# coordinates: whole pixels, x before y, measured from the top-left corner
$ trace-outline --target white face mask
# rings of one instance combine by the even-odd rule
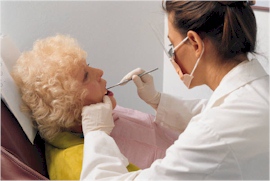
[[[150,24],[152,29],[154,32],[156,36],[159,41],[159,42],[162,46],[166,54],[170,59],[170,60],[174,67],[176,71],[180,78],[187,87],[189,88],[192,80],[193,78],[193,74],[204,52],[204,42],[203,45],[203,50],[194,67],[190,75],[188,74],[184,74],[183,76],[183,73],[181,69],[177,63],[175,62],[174,57],[175,59],[174,51],[180,47],[188,38],[189,37],[184,38],[175,48],[171,48],[168,52],[163,42],[163,39],[160,37],[163,37],[163,34],[159,32],[158,31],[156,27],[151,24]]]
[[[202,52],[200,56],[197,60],[195,65],[191,73],[189,74],[183,74],[182,70],[181,69],[177,63],[176,63],[174,59],[175,57],[175,53],[174,55],[175,50],[179,48],[188,38],[187,36],[186,38],[181,41],[175,48],[171,48],[168,53],[169,54],[171,58],[170,57],[171,62],[173,65],[176,71],[180,78],[187,87],[188,89],[190,86],[191,82],[194,77],[193,74],[202,56],[204,52],[204,44],[202,41],[203,45],[203,49]]]

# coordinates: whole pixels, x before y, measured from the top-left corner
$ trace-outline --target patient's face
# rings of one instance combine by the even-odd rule
[[[84,89],[85,87],[88,91],[88,94],[85,99],[84,102],[84,106],[101,102],[103,102],[103,98],[106,93],[107,93],[106,84],[107,83],[106,80],[102,79],[103,72],[102,70],[91,67],[86,64],[83,66],[81,71],[79,71],[76,77],[77,80],[82,83],[82,88]],[[116,105],[116,101],[112,94],[108,97],[110,97],[112,103],[113,109]]]

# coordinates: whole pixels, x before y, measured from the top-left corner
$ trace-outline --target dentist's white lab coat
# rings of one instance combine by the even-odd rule
[[[250,62],[247,61],[240,64],[229,72],[223,79],[218,87],[214,92],[209,101],[188,101],[180,100],[166,94],[162,94],[161,100],[157,111],[156,122],[165,126],[184,131],[175,142],[167,151],[164,159],[155,161],[150,168],[129,173],[126,169],[128,162],[125,157],[121,154],[113,139],[105,133],[100,131],[95,131],[85,134],[84,156],[81,180],[95,180],[99,179],[120,180],[186,180],[191,179],[206,180],[216,180],[220,179],[231,180],[241,179],[260,180],[269,179],[269,77],[256,59]]]

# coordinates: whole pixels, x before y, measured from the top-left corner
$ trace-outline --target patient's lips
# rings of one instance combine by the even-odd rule
[[[107,89],[107,93],[104,95],[113,96],[114,95],[113,92],[112,92],[108,90]]]

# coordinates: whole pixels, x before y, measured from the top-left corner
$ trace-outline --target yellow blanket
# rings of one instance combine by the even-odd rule
[[[58,135],[52,142],[46,144],[46,162],[49,175],[51,180],[79,180],[82,167],[84,140],[81,135],[75,134],[68,132],[63,132]],[[139,170],[139,168],[132,164],[128,164],[127,168],[129,172]]]

